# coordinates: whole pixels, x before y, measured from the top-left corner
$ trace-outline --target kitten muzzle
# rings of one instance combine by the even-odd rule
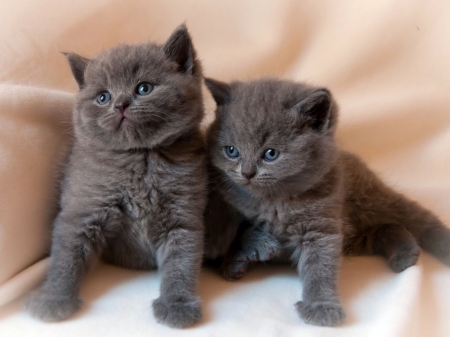
[[[129,96],[122,93],[115,98],[114,105],[115,110],[119,112],[123,115],[125,111],[131,104],[131,99]]]
[[[248,180],[250,181],[256,174],[257,173],[257,169],[255,165],[249,163],[245,163],[242,165],[241,172],[242,176]]]

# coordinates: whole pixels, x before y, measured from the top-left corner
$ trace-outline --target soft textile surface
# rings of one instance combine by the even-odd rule
[[[342,147],[358,154],[390,184],[433,210],[450,225],[450,2],[442,0],[388,0],[222,1],[45,1],[20,0],[1,3],[0,12],[0,275],[0,336],[283,336],[450,336],[450,269],[423,252],[417,265],[400,274],[393,274],[379,257],[344,258],[338,286],[348,318],[340,328],[319,328],[302,323],[292,306],[301,297],[301,284],[293,269],[283,266],[256,266],[239,282],[225,282],[214,270],[204,268],[198,289],[203,299],[204,320],[193,328],[179,331],[157,324],[151,313],[150,302],[158,296],[160,278],[157,272],[130,271],[100,263],[88,274],[81,293],[86,305],[73,319],[57,324],[40,323],[22,311],[24,295],[42,280],[48,265],[47,252],[57,197],[58,167],[70,142],[70,114],[76,87],[61,51],[73,51],[88,57],[119,43],[137,43],[149,40],[163,42],[177,25],[186,21],[207,75],[222,80],[246,80],[269,74],[330,87],[341,107],[338,137]],[[206,104],[210,118],[213,105],[208,95]]]

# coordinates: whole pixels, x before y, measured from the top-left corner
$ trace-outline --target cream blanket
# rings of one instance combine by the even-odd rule
[[[301,284],[292,268],[277,266],[254,267],[242,281],[226,283],[214,270],[206,269],[202,272],[199,288],[205,316],[201,323],[182,332],[155,323],[149,304],[158,296],[160,278],[157,272],[137,272],[98,263],[88,275],[81,292],[86,305],[73,319],[57,324],[40,323],[22,311],[23,296],[43,279],[49,259],[42,259],[48,251],[52,220],[56,202],[56,173],[65,149],[70,143],[70,117],[76,85],[61,51],[73,51],[89,57],[119,43],[140,43],[149,40],[163,42],[178,24],[187,22],[207,75],[221,80],[246,80],[269,74],[329,87],[342,108],[338,136],[341,147],[358,154],[391,185],[430,208],[450,226],[450,2],[443,0],[393,0],[215,1],[85,0],[81,1],[18,0],[1,3],[0,11],[0,336],[286,336],[450,336],[450,269],[423,252],[417,265],[400,274],[392,274],[384,260],[377,257],[344,258],[340,276],[339,289],[348,318],[339,328],[321,328],[304,324],[292,308],[301,295]],[[206,106],[210,118],[213,105],[208,96]]]

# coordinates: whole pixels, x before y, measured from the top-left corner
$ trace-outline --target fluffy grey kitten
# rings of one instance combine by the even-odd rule
[[[54,225],[50,269],[44,286],[26,302],[26,308],[30,314],[45,321],[58,321],[68,318],[81,306],[81,300],[78,296],[83,275],[96,255],[100,255],[108,262],[128,268],[147,270],[159,268],[162,276],[160,297],[153,302],[153,312],[158,321],[173,327],[187,327],[201,319],[201,306],[196,290],[203,250],[204,229],[203,218],[207,189],[204,143],[198,126],[204,116],[201,89],[202,71],[187,29],[183,25],[177,28],[165,44],[122,45],[105,52],[91,60],[72,54],[66,54],[74,76],[79,86],[73,117],[75,140],[62,187],[61,208]]]
[[[450,266],[450,230],[443,225],[435,215],[386,186],[355,156],[337,148],[334,138],[337,121],[338,109],[328,90],[299,83],[269,79],[262,79],[246,83],[235,82],[228,84],[209,79],[205,82],[217,103],[216,118],[209,131],[208,142],[210,162],[215,171],[213,183],[217,199],[224,198],[223,211],[237,209],[228,226],[221,221],[206,226],[222,233],[224,239],[220,251],[207,246],[206,251],[211,259],[221,255],[231,242],[230,237],[237,236],[221,267],[226,278],[234,279],[242,277],[251,261],[290,261],[296,266],[304,284],[302,301],[297,302],[296,307],[301,317],[310,324],[332,326],[339,324],[345,317],[336,288],[341,254],[381,254],[387,259],[392,270],[400,272],[414,264],[419,256],[419,245]],[[249,220],[243,222],[243,229],[238,229],[242,216]]]

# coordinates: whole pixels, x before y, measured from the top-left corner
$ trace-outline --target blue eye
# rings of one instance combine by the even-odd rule
[[[235,158],[239,157],[240,153],[239,152],[235,147],[231,146],[226,146],[225,148],[225,152],[227,156],[231,158]]]
[[[153,86],[149,83],[142,83],[138,86],[137,90],[137,94],[143,96],[147,95],[151,93],[153,89]]]
[[[108,103],[111,99],[111,94],[109,92],[105,91],[106,92],[103,92],[97,96],[97,101],[99,105],[104,105]]]
[[[269,161],[269,162],[272,161],[276,160],[279,156],[280,152],[270,148],[271,149],[267,149],[264,153],[264,160]]]

